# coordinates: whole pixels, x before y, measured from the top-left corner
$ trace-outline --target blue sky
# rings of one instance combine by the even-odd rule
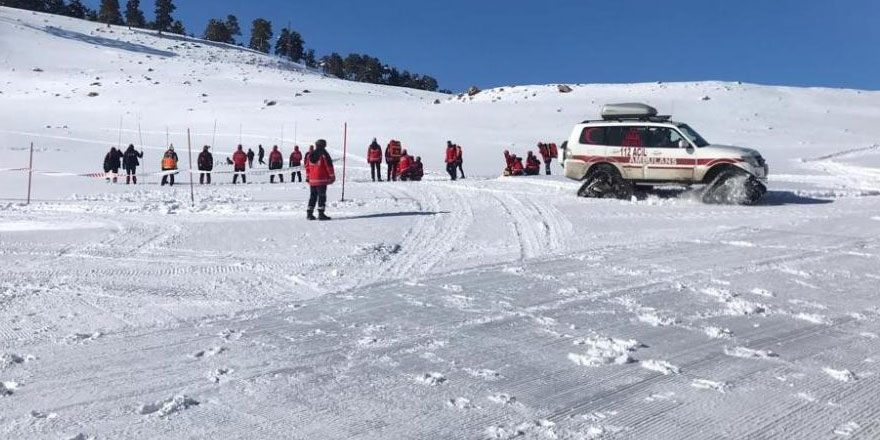
[[[276,31],[289,22],[318,54],[359,52],[373,55],[392,65],[436,77],[442,87],[460,91],[473,84],[483,87],[543,83],[609,83],[655,81],[732,80],[770,84],[880,89],[880,0],[669,0],[448,0],[442,1],[364,0],[177,0],[177,14],[189,31],[200,36],[209,18],[236,14],[245,29],[256,16],[271,20]],[[153,0],[141,0],[147,16],[152,16]],[[87,0],[94,7],[100,0]]]

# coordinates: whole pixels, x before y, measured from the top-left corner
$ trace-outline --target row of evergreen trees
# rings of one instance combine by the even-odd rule
[[[173,18],[172,14],[176,8],[172,0],[155,0],[155,20],[151,22],[147,21],[140,6],[140,0],[127,0],[124,16],[118,0],[102,0],[100,7],[96,10],[90,9],[79,0],[16,0],[0,0],[0,6],[4,6],[62,15],[104,23],[118,25],[126,25],[130,27],[147,28],[176,34],[185,35],[186,31],[181,21]]]
[[[347,80],[435,91],[439,90],[437,80],[430,76],[414,74],[391,67],[376,58],[359,54],[350,54],[344,58],[336,52],[317,59],[313,49],[307,49],[302,35],[288,26],[281,29],[274,46],[274,55],[315,68],[321,68],[324,73]],[[141,7],[140,0],[127,0],[123,13],[118,0],[102,0],[98,10],[90,9],[78,0],[0,0],[0,5],[79,18],[109,24],[152,29],[163,32],[185,35],[186,31],[182,22],[173,18],[172,14],[176,8],[172,0],[155,0],[155,19],[151,22],[147,21]],[[210,19],[202,36],[205,40],[239,45],[235,38],[242,35],[237,17],[229,14],[225,20]],[[272,52],[273,34],[272,23],[262,18],[253,20],[248,48],[268,54]]]

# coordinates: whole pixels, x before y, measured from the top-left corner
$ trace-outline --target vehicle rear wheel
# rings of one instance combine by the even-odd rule
[[[578,192],[578,196],[592,198],[607,198],[630,199],[634,191],[633,185],[629,182],[623,179],[617,169],[610,165],[602,165],[595,166],[585,178],[584,183]]]
[[[753,176],[743,171],[729,170],[720,173],[703,189],[702,199],[704,203],[715,204],[729,204],[750,205],[756,203],[765,195],[767,190],[766,186]]]

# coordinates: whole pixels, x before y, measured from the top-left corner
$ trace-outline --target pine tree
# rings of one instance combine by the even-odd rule
[[[231,38],[234,43],[234,36],[242,36],[241,32],[240,27],[238,20],[236,16],[231,14],[227,16],[226,24],[228,30],[232,38]]]
[[[45,12],[62,15],[66,14],[66,7],[63,0],[46,0],[44,8],[45,8]]]
[[[323,57],[321,61],[321,65],[324,73],[341,79],[345,79],[344,61],[340,54],[334,52],[334,53]]]
[[[46,12],[46,6],[44,0],[0,0],[0,6],[6,6],[14,8],[22,9],[40,12]]]
[[[72,0],[66,7],[63,14],[74,18],[85,19],[89,12],[89,9],[79,0]]]
[[[100,22],[108,24],[118,25],[122,24],[122,19],[118,0],[102,0],[98,14],[98,18]]]
[[[143,12],[140,8],[140,0],[128,0],[126,6],[125,19],[126,25],[130,27],[143,28],[146,24],[146,20]]]
[[[318,67],[318,65],[314,49],[308,49],[305,53],[303,58],[303,62],[306,66],[310,68],[314,68]]]
[[[204,32],[203,37],[205,39],[211,41],[226,43],[235,43],[227,26],[227,24],[217,19],[211,19],[208,23]]]
[[[176,8],[172,0],[156,0],[155,7],[155,15],[154,28],[160,32],[169,31],[174,23],[174,20],[172,14]]]
[[[287,28],[283,28],[281,31],[275,46],[275,54],[283,58],[288,58],[290,50],[290,40],[291,36],[290,32]]]
[[[270,53],[271,45],[271,40],[273,35],[271,26],[271,22],[261,18],[259,18],[253,21],[249,48],[265,53]]]
[[[299,32],[290,29],[290,34],[288,42],[288,58],[296,62],[300,62],[303,58],[305,54],[305,42]]]
[[[185,27],[184,27],[183,23],[179,20],[175,20],[171,26],[169,30],[169,33],[180,35],[186,35]]]

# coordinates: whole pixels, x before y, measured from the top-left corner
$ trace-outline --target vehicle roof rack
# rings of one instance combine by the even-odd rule
[[[621,103],[619,104],[608,104],[604,105],[601,111],[601,115],[602,119],[607,121],[622,120],[636,120],[656,122],[666,122],[672,117],[668,115],[658,115],[657,109],[646,104],[638,103]]]

